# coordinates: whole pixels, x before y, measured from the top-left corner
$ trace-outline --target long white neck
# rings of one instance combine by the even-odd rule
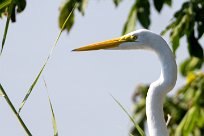
[[[158,46],[158,45],[152,46],[152,50],[157,54],[161,62],[161,74],[159,79],[151,84],[147,94],[146,101],[146,110],[147,122],[149,133],[150,136],[169,136],[169,135],[164,117],[163,108],[163,102],[164,98],[166,95],[175,85],[177,77],[177,66],[173,55],[170,49],[165,41],[163,41],[163,45]]]

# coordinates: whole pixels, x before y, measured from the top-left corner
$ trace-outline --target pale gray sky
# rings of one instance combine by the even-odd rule
[[[150,52],[142,51],[101,51],[77,53],[71,52],[71,50],[80,46],[94,42],[112,38],[120,36],[123,25],[127,17],[130,7],[134,1],[130,0],[124,0],[117,9],[111,0],[105,0],[101,1],[95,0],[90,0],[84,17],[76,11],[75,24],[70,34],[63,32],[57,47],[54,51],[53,55],[43,73],[45,79],[47,83],[50,95],[53,105],[59,131],[59,135],[64,136],[124,136],[128,135],[128,131],[131,123],[129,122],[128,118],[121,109],[114,101],[109,94],[110,93],[114,96],[131,112],[132,103],[130,99],[134,89],[139,83],[148,83],[152,82],[158,78],[160,73],[160,65],[156,56]],[[0,60],[0,81],[4,87],[16,108],[18,108],[28,89],[37,75],[55,40],[59,31],[58,24],[59,6],[62,0],[55,0],[51,2],[48,0],[38,1],[27,1],[27,7],[23,13],[17,15],[17,23],[11,24],[9,28],[7,39],[3,54]],[[42,78],[40,79],[21,113],[23,119],[34,136],[49,136],[53,134],[51,119],[51,115],[45,90]],[[3,97],[0,100],[0,121],[1,135],[11,136],[15,135],[20,136],[25,134],[15,117],[9,108]],[[153,11],[151,15],[152,23],[150,30],[160,33],[168,23],[172,17],[172,13],[181,6],[182,0],[177,3],[173,3],[173,8],[164,7],[161,15]],[[178,52],[179,62],[187,56],[185,45],[182,45]],[[5,17],[0,23],[0,37],[2,37],[6,19]],[[176,87],[180,87],[183,82],[180,77]],[[139,24],[136,29],[142,28]],[[184,39],[181,43],[185,44]],[[164,38],[168,41],[168,37]]]

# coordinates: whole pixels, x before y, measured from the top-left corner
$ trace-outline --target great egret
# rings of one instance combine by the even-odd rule
[[[159,79],[154,82],[151,84],[147,94],[146,101],[146,110],[147,122],[149,134],[151,136],[167,136],[169,135],[165,121],[164,117],[163,108],[163,101],[165,96],[175,85],[177,78],[177,67],[174,56],[168,45],[162,37],[148,30],[144,29],[141,29],[127,34],[121,37],[92,44],[87,45],[73,50],[74,51],[80,51],[97,50],[101,49],[122,50],[128,50],[143,49],[152,51],[156,53],[158,57],[161,62],[161,73]]]

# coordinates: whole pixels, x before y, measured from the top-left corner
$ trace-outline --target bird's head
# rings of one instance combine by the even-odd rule
[[[125,35],[121,36],[121,37],[108,40],[107,40],[100,42],[95,43],[84,46],[78,48],[73,50],[74,51],[83,51],[98,50],[102,49],[113,50],[123,50],[140,49],[149,48],[150,42],[152,42],[153,39],[154,41],[154,37],[157,37],[158,40],[158,35],[155,34],[148,30],[143,29],[139,29],[141,30],[134,31]]]

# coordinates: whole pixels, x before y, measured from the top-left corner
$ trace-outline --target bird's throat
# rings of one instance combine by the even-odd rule
[[[160,88],[158,87],[155,88],[154,85],[149,87],[151,88],[148,91],[146,99],[146,109],[147,121],[149,133],[150,136],[168,136],[168,132],[164,118],[163,107],[163,99],[164,97],[162,93],[160,93]]]
[[[146,108],[147,122],[149,133],[150,136],[169,136],[169,135],[164,117],[163,106],[163,102],[166,95],[170,90],[172,90],[175,85],[177,77],[177,67],[174,56],[167,44],[164,41],[164,43],[161,47],[155,46],[153,47],[156,47],[152,50],[157,54],[159,59],[160,59],[161,65],[161,74],[159,79],[151,84],[147,94],[146,101]]]

